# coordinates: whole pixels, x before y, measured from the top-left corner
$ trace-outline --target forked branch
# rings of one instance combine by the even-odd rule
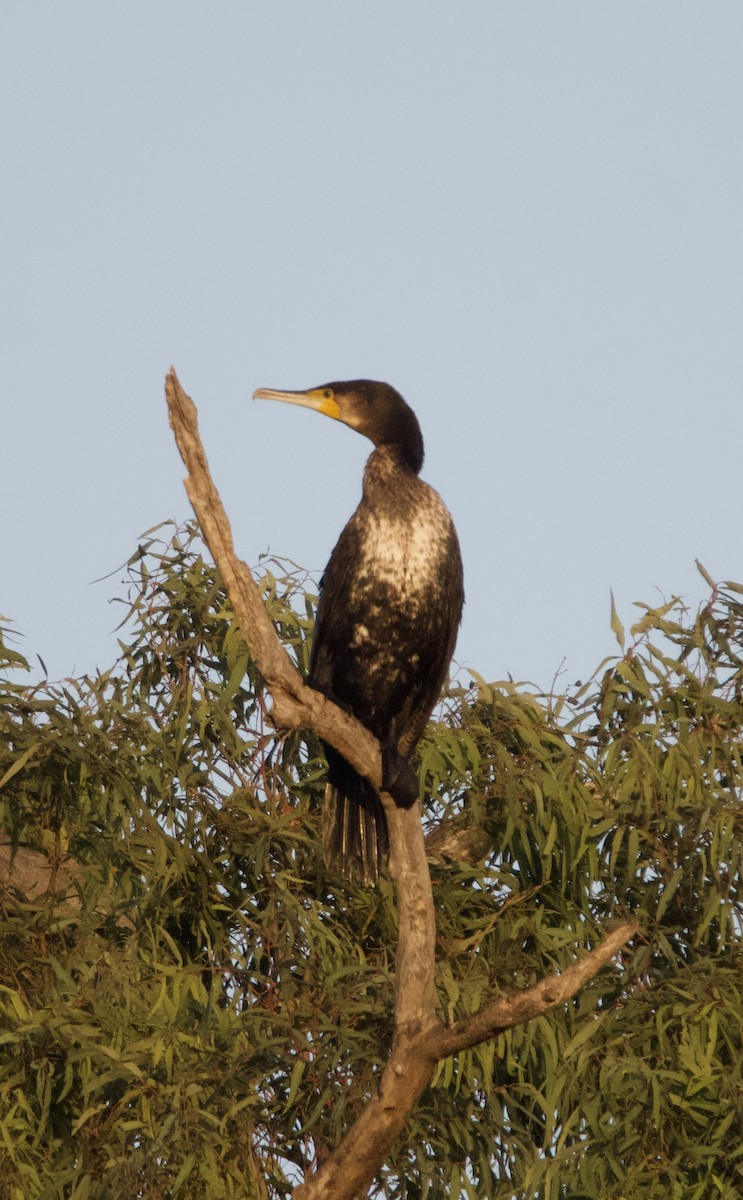
[[[391,874],[395,884],[398,909],[398,938],[393,1046],[377,1097],[373,1097],[336,1150],[295,1194],[303,1200],[351,1200],[369,1187],[430,1078],[438,1060],[489,1038],[497,1031],[532,1019],[565,1001],[598,972],[636,931],[629,922],[615,928],[592,952],[558,976],[548,978],[530,988],[496,1000],[469,1019],[447,1028],[437,1018],[434,982],[435,922],[431,883],[418,808],[402,811],[383,795],[389,825]],[[236,557],[230,524],[210,475],[198,429],[196,409],[171,368],[165,384],[170,420],[187,471],[186,488],[204,537],[223,578],[242,635],[274,701],[273,718],[278,727],[310,729],[337,750],[361,774],[379,788],[382,779],[379,743],[363,726],[305,684],[288,657],[268,617],[248,567]]]

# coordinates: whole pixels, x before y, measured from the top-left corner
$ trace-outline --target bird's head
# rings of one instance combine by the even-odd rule
[[[423,460],[423,439],[415,414],[400,394],[388,384],[369,380],[356,380],[343,382],[332,382],[304,391],[282,391],[271,389],[259,389],[254,394],[254,399],[277,400],[312,409],[342,422],[369,438],[375,446],[395,446],[404,464],[416,473],[420,470]]]

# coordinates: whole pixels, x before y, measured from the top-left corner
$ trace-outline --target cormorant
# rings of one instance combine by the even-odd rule
[[[309,408],[341,421],[369,438],[376,446],[365,467],[362,500],[340,536],[322,578],[308,683],[351,713],[376,736],[382,747],[383,787],[401,807],[411,807],[418,797],[418,780],[407,760],[419,740],[441,691],[453,650],[464,600],[461,556],[453,520],[439,495],[418,477],[424,455],[422,435],[416,416],[400,394],[388,384],[366,380],[330,383],[305,391],[257,390],[253,398],[277,400]],[[347,879],[373,887],[388,849],[387,822],[378,793],[332,747],[326,746],[329,770],[325,796],[324,833],[326,863],[338,862]]]

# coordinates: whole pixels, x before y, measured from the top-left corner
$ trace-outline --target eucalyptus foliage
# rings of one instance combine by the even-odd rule
[[[12,635],[0,647],[0,840],[78,863],[79,904],[0,891],[0,1196],[15,1200],[284,1198],[313,1160],[333,1149],[375,1088],[389,1049],[396,922],[390,881],[373,892],[344,885],[321,864],[319,824],[325,761],[311,735],[275,736],[269,702],[233,623],[223,589],[191,526],[148,537],[128,564],[129,592],[119,661],[98,677],[28,686]],[[451,1197],[622,1198],[734,1196],[743,1191],[741,798],[743,703],[743,587],[717,586],[696,616],[678,602],[641,612],[630,648],[562,696],[534,696],[526,688],[468,679],[451,687],[419,750],[424,815],[432,827],[461,817],[488,836],[484,863],[437,858],[432,868],[438,925],[438,992],[442,1018],[465,1018],[495,993],[528,984],[571,963],[619,916],[636,918],[641,932],[622,960],[596,977],[570,1005],[442,1064],[371,1194],[402,1200]],[[266,561],[258,571],[267,608],[295,662],[306,669],[315,602],[306,577],[291,565]]]

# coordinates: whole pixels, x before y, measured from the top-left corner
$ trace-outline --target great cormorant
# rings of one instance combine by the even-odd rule
[[[453,650],[464,598],[460,549],[451,516],[438,494],[418,477],[424,455],[422,435],[416,416],[400,394],[386,383],[361,380],[329,383],[306,391],[257,390],[253,396],[307,407],[341,421],[369,438],[376,446],[364,469],[362,501],[342,532],[322,578],[308,683],[351,713],[376,736],[382,747],[383,787],[400,807],[410,807],[418,797],[418,780],[407,760],[422,734],[441,690]],[[332,747],[326,746],[328,769],[324,816],[325,861],[338,864],[347,879],[373,886],[388,848],[387,822],[378,793]]]

